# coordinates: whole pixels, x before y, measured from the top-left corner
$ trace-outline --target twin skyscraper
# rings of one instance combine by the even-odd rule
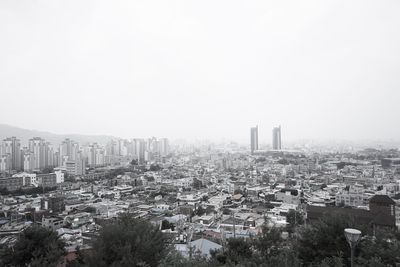
[[[280,150],[282,149],[281,140],[281,126],[277,127],[274,127],[272,130],[272,149],[275,150]],[[259,150],[258,139],[258,124],[256,127],[252,127],[250,130],[251,147],[251,151],[252,155],[255,151]]]

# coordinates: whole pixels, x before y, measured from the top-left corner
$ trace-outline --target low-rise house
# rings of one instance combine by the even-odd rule
[[[93,221],[92,215],[91,214],[86,212],[81,212],[83,213],[78,213],[69,215],[65,217],[64,221],[66,226],[68,226],[73,229],[89,223],[92,223]]]
[[[65,241],[67,247],[67,251],[69,247],[75,247],[80,246],[80,248],[83,244],[82,231],[79,229],[73,229],[63,228],[59,228],[58,230],[57,228],[57,233],[61,239]]]
[[[64,223],[64,219],[61,217],[51,217],[43,216],[42,219],[42,223],[41,221],[42,226],[49,229],[56,230],[62,228]]]
[[[155,208],[162,211],[166,211],[170,209],[170,206],[166,204],[156,204],[156,207]]]
[[[29,222],[8,222],[10,223],[3,224],[0,228],[0,236],[13,235],[18,235],[22,233],[25,229],[31,225],[31,223]]]
[[[215,219],[213,215],[204,215],[199,217],[197,217],[199,218],[195,221],[205,226],[209,227],[214,223],[214,219]]]
[[[356,186],[350,186],[348,190],[344,190],[341,192],[337,193],[336,198],[336,206],[348,206],[353,207],[364,206],[368,206],[369,199],[373,196],[372,195],[365,192],[365,191],[362,187]]]
[[[300,203],[301,197],[299,192],[297,189],[293,189],[285,188],[277,192],[276,193],[276,200],[281,201],[284,203],[288,204],[292,204],[299,205]]]

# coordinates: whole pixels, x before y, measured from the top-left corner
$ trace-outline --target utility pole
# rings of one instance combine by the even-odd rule
[[[235,219],[234,212],[232,212],[233,218],[233,230],[234,238],[236,238],[236,228]]]

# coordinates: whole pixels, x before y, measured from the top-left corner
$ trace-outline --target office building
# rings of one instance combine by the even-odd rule
[[[251,137],[251,152],[253,155],[254,151],[258,150],[258,126],[254,127],[252,127],[250,131]]]
[[[282,149],[281,140],[281,126],[277,127],[274,127],[272,131],[272,146],[273,150],[280,150]]]

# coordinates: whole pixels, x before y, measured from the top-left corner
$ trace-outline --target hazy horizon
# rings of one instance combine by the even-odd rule
[[[66,138],[72,138],[72,140],[77,141],[81,144],[93,143],[106,144],[108,141],[120,138],[130,140],[136,138],[142,138],[144,139],[153,137],[162,138],[165,136],[156,136],[152,135],[148,136],[136,136],[122,137],[118,135],[95,134],[75,133],[55,133],[39,129],[26,129],[15,126],[0,123],[0,139],[14,136],[21,140],[23,145],[27,145],[30,138],[37,137],[41,137],[48,141],[53,145],[58,145]],[[289,149],[296,145],[326,146],[328,147],[332,145],[345,146],[355,146],[361,149],[366,147],[377,148],[397,148],[400,144],[400,140],[388,139],[364,139],[354,140],[333,138],[331,139],[313,139],[307,138],[287,139],[283,133],[282,138],[282,145],[284,149]],[[250,146],[250,140],[245,138],[240,140],[227,137],[223,138],[175,138],[173,137],[169,139],[174,145],[183,144],[193,145],[206,144],[227,144],[231,142],[235,142],[242,146]],[[270,149],[272,144],[272,132],[271,136],[263,135],[265,134],[259,135],[259,150]],[[4,134],[1,130],[3,126],[6,126],[22,130],[25,130],[37,132],[28,136],[25,133],[23,137],[19,133],[9,134]],[[58,141],[54,141],[54,137],[53,134],[57,136]],[[104,141],[97,140],[99,136]],[[80,140],[83,136],[86,141]],[[52,140],[47,139],[50,135]]]
[[[111,135],[124,138],[155,136],[177,139],[250,140],[250,128],[258,124],[260,143],[271,143],[272,127],[282,125],[282,142],[306,139],[315,140],[400,140],[400,126],[398,122],[400,113],[400,36],[398,32],[400,25],[400,2],[396,1],[223,1],[144,1],[0,1],[0,89],[2,102],[0,106],[0,122],[17,127],[61,134],[84,134]]]

